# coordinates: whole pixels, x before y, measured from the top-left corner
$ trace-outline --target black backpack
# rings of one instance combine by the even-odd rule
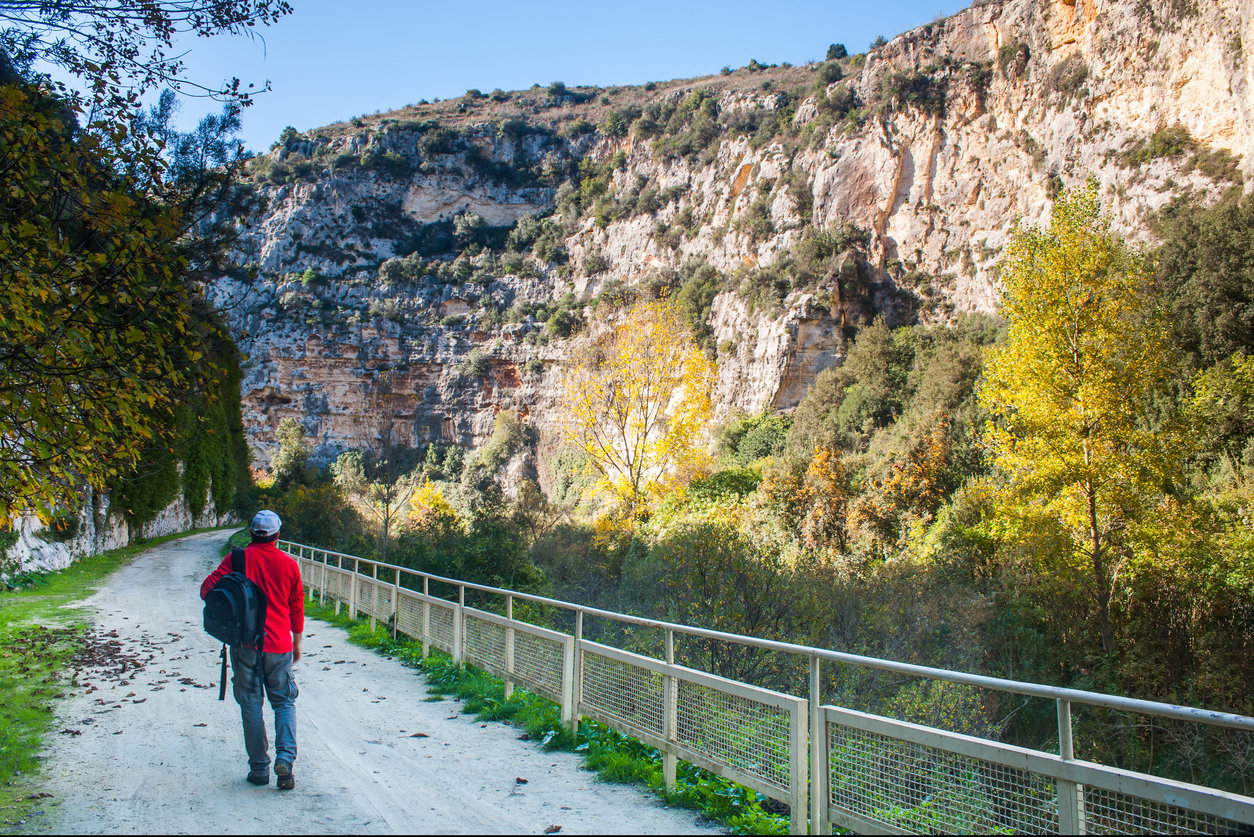
[[[220,579],[212,590],[205,596],[203,618],[205,631],[225,644],[222,650],[222,670],[219,700],[224,700],[226,675],[226,647],[259,651],[263,648],[267,600],[263,591],[245,575],[245,550],[236,548],[230,551],[231,572]]]

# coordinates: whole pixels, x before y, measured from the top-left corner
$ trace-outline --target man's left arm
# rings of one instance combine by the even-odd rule
[[[211,590],[217,585],[218,581],[231,571],[231,557],[229,553],[221,563],[202,583],[200,595],[203,600]]]
[[[301,658],[301,644],[304,622],[304,590],[298,569],[293,582],[290,587],[289,602],[290,627],[293,639],[293,663]]]

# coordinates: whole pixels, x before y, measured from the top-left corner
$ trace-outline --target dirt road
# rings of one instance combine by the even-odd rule
[[[295,668],[299,688],[297,788],[290,792],[249,785],[237,707],[231,698],[217,702],[218,648],[200,626],[199,583],[224,553],[224,533],[196,535],[151,549],[114,575],[91,600],[98,639],[106,647],[97,666],[79,675],[79,694],[64,703],[47,751],[45,788],[56,803],[27,825],[35,833],[533,833],[558,825],[562,834],[631,833],[719,833],[716,828],[699,826],[693,813],[668,809],[638,789],[598,783],[569,753],[544,753],[508,725],[476,722],[451,701],[429,702],[422,676],[347,642],[343,631],[311,619],[306,625],[305,657]]]

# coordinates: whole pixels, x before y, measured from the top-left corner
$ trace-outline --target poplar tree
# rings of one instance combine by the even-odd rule
[[[601,489],[613,495],[630,515],[644,514],[648,503],[669,481],[685,481],[708,463],[703,436],[712,413],[710,395],[715,368],[694,343],[682,318],[671,303],[661,300],[636,304],[616,325],[578,354],[566,377],[563,407],[567,415],[566,434],[601,478]]]
[[[1163,402],[1175,363],[1166,321],[1150,289],[1152,265],[1114,233],[1102,212],[1094,181],[1068,192],[1055,204],[1048,228],[1018,228],[1007,248],[1002,273],[1002,311],[1009,324],[1007,342],[989,351],[980,399],[992,416],[986,439],[996,465],[1008,477],[1003,512],[1021,525],[1050,524],[1071,544],[1067,565],[1091,595],[1102,649],[1109,654],[1114,648],[1112,605],[1120,578],[1137,555],[1137,539],[1150,539],[1172,506],[1171,491],[1178,478],[1182,439],[1171,422],[1155,416],[1155,404]]]

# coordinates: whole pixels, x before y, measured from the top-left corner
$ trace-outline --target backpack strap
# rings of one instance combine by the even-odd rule
[[[244,548],[233,548],[230,553],[231,563],[231,571],[240,573],[247,578],[245,570],[246,564],[246,553]],[[257,663],[258,677],[261,678],[263,670],[262,650],[260,646],[254,649],[257,653]],[[223,667],[224,666],[223,682],[225,685],[225,647],[224,645]],[[262,629],[264,637],[264,623]]]
[[[220,689],[218,700],[223,701],[225,696],[227,672],[227,647],[224,643],[220,652],[221,656]]]

